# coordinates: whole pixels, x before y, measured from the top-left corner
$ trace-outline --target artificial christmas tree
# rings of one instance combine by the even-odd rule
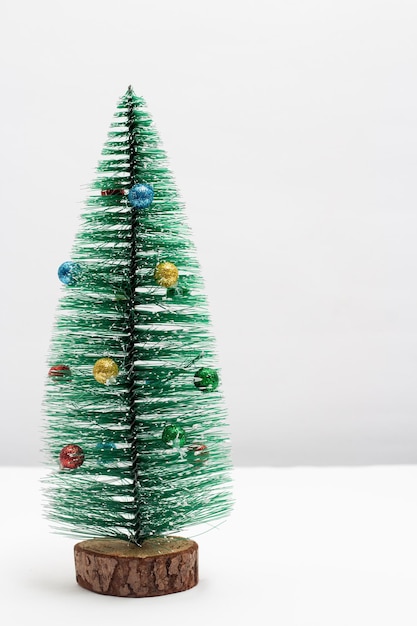
[[[216,353],[202,278],[181,201],[156,131],[143,100],[129,88],[119,102],[92,188],[84,209],[70,260],[62,263],[58,270],[62,291],[50,349],[44,405],[45,418],[44,449],[51,469],[44,482],[46,513],[56,531],[85,539],[75,546],[77,580],[82,586],[101,593],[130,596],[159,595],[190,588],[198,582],[197,543],[173,534],[191,526],[225,518],[231,510],[231,464],[230,445]]]

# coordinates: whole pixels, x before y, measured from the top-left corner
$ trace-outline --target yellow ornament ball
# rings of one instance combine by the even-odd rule
[[[93,375],[96,381],[102,384],[107,384],[110,382],[118,375],[119,369],[116,363],[110,358],[105,357],[100,359],[95,362],[93,369]]]
[[[179,274],[178,269],[173,263],[169,262],[161,262],[155,267],[154,277],[156,281],[159,285],[163,287],[170,288],[174,286],[178,282],[178,278]]]

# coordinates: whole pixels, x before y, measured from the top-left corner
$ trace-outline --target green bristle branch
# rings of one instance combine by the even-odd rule
[[[231,454],[219,367],[202,277],[182,204],[158,136],[144,102],[130,87],[121,99],[83,212],[70,263],[60,268],[63,285],[48,359],[49,371],[44,401],[45,423],[44,439],[46,459],[51,469],[44,483],[47,515],[56,531],[73,536],[123,538],[139,544],[148,536],[171,534],[189,526],[223,519],[231,511]]]

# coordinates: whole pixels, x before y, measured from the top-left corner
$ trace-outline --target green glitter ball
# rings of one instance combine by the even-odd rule
[[[202,367],[196,372],[194,376],[194,385],[202,391],[212,391],[216,390],[219,384],[219,377],[217,371],[214,369],[206,367]]]
[[[162,439],[164,443],[170,446],[178,448],[184,446],[186,439],[185,431],[181,427],[174,425],[169,425],[164,428],[162,435]]]

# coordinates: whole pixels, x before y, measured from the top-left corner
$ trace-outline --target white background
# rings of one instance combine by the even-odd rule
[[[41,626],[55,626],[62,621],[80,626],[142,625],[163,626],[172,623],[187,626],[206,626],[234,624],[259,624],[271,626],[415,626],[417,622],[416,584],[417,542],[417,504],[415,493],[417,466],[390,466],[384,467],[294,467],[280,468],[236,467],[234,474],[236,508],[227,522],[208,531],[207,527],[184,535],[195,539],[199,546],[199,584],[183,593],[151,598],[120,598],[96,594],[83,589],[76,584],[73,551],[75,540],[52,534],[42,516],[39,482],[43,470],[32,467],[0,467],[0,479],[3,500],[13,514],[0,515],[0,534],[8,540],[3,542],[0,578],[2,614],[13,616],[13,624],[32,625],[35,615],[41,616]]]
[[[199,251],[218,341],[236,465],[325,465],[417,462],[417,412],[416,179],[417,159],[417,6],[413,0],[278,0],[196,2],[192,0],[32,2],[3,0],[0,12],[1,309],[1,464],[32,464],[41,461],[41,403],[47,366],[45,361],[59,289],[56,268],[69,255],[87,185],[91,181],[117,100],[130,83],[146,100],[160,134],[187,207]]]

